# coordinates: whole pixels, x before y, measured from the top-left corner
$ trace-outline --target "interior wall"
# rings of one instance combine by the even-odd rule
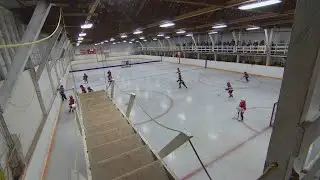
[[[13,91],[12,96],[9,101],[8,105],[3,115],[8,127],[11,134],[15,134],[19,137],[24,157],[26,155],[31,144],[38,127],[43,117],[39,102],[33,84],[29,71],[24,71],[19,78],[16,86]]]
[[[116,57],[130,55],[132,51],[133,47],[133,45],[128,43],[118,42],[120,43],[112,44],[110,41],[109,43],[105,43],[102,45],[96,45],[98,46],[92,45],[81,45],[75,48],[75,53],[76,55],[80,55],[80,51],[81,49],[85,50],[90,49],[96,49],[96,52],[99,54],[106,54],[107,57]],[[101,58],[103,58],[102,56]]]

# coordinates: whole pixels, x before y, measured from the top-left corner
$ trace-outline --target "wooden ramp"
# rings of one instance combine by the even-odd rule
[[[94,180],[170,180],[174,179],[145,143],[123,116],[110,99],[106,95],[104,90],[90,93],[79,95],[80,99],[81,107],[86,138],[86,142],[88,151],[92,178]]]

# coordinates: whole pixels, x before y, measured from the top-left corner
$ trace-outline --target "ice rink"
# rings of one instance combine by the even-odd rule
[[[115,102],[124,112],[128,104],[129,97],[128,93],[136,93],[136,101],[130,118],[153,149],[157,152],[172,140],[179,133],[163,128],[152,121],[139,105],[143,107],[153,119],[162,124],[171,128],[183,131],[193,136],[191,140],[213,179],[220,180],[254,180],[261,176],[272,129],[269,125],[273,105],[278,99],[281,84],[281,80],[261,77],[251,76],[248,84],[242,80],[242,74],[193,66],[163,62],[141,64],[126,68],[117,67],[85,71],[73,73],[75,77],[76,87],[83,83],[82,78],[84,72],[89,76],[89,86],[95,90],[106,89],[106,72],[110,69],[116,82],[115,91]],[[164,159],[168,167],[181,179],[203,180],[208,179],[190,146],[187,142]],[[234,119],[237,107],[242,97],[246,98],[247,106],[244,122],[240,122]],[[188,88],[178,88],[176,70],[179,66],[182,76]],[[230,81],[234,89],[234,98],[230,99],[224,89],[227,81]]]

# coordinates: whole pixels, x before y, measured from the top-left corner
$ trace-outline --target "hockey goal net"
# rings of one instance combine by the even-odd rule
[[[273,106],[272,112],[271,115],[270,122],[269,126],[272,127],[274,123],[275,117],[277,110],[278,102],[275,102]]]
[[[124,60],[126,61],[121,61],[121,67],[123,68],[127,67],[131,67],[131,62],[128,60]]]

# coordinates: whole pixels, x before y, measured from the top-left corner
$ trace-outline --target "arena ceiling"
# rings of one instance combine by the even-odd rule
[[[64,23],[69,38],[75,43],[79,33],[83,30],[79,27],[90,17],[90,22],[94,24],[93,28],[85,30],[87,34],[84,38],[84,44],[97,43],[104,40],[108,40],[112,37],[116,39],[120,39],[120,33],[126,33],[129,39],[135,38],[142,36],[149,38],[155,37],[159,33],[164,33],[173,36],[178,35],[175,33],[179,28],[195,34],[200,33],[206,33],[211,30],[214,24],[225,23],[228,27],[220,30],[225,31],[244,29],[251,25],[263,27],[291,27],[295,8],[296,0],[284,0],[280,3],[266,8],[261,8],[250,11],[238,10],[239,5],[246,4],[257,0],[51,0],[50,2],[56,5],[51,11],[49,16],[44,26],[43,31],[48,32],[52,32],[56,25],[59,15],[59,7],[62,7]],[[14,0],[18,2],[19,6],[9,8],[18,15],[22,21],[26,23],[29,21],[37,1],[33,0]],[[168,28],[160,28],[159,25],[165,20],[175,22],[175,26]],[[143,31],[143,35],[133,35],[132,32],[140,27]]]

